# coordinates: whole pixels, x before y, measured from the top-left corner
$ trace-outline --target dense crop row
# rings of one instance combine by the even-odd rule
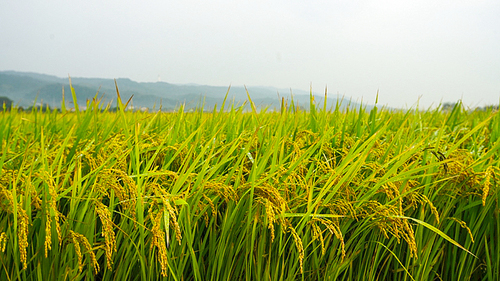
[[[64,112],[3,112],[0,119],[1,156],[0,161],[0,280],[47,280],[158,280],[384,280],[493,280],[500,275],[499,215],[500,151],[500,115],[490,111],[467,112],[458,103],[452,111],[428,110],[391,111],[376,108],[366,113],[363,108],[331,109],[313,103],[307,112],[285,102],[278,112],[244,112],[242,107],[226,106],[211,113],[197,112],[185,113],[182,107],[175,113],[147,113],[123,111],[107,112],[94,100],[87,111]]]

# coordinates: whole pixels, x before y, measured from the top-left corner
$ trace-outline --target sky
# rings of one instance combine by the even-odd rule
[[[500,103],[500,0],[474,0],[470,1],[432,0],[407,1],[401,0],[328,1],[316,0],[250,1],[216,0],[209,1],[173,0],[110,1],[96,0],[77,1],[1,0],[0,5],[0,70],[28,71],[66,77],[127,78],[139,82],[164,82],[180,84],[192,83],[221,86],[267,86],[296,90],[310,90],[323,94],[326,86],[330,95],[340,95],[353,100],[373,104],[378,94],[378,104],[404,108],[435,106],[445,102],[455,102],[461,99],[466,106],[480,106]]]

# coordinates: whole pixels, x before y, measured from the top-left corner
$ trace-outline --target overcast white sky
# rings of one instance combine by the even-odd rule
[[[223,86],[267,86],[308,90],[311,83],[314,91],[323,92],[326,85],[330,94],[339,94],[372,104],[379,89],[379,103],[396,107],[412,107],[418,102],[424,107],[462,98],[466,105],[498,104],[500,99],[500,0],[473,0],[469,1],[427,0],[404,1],[400,0],[330,1],[313,0],[251,1],[218,0],[206,1],[155,1],[151,0],[131,1],[105,1],[101,0],[67,1],[1,0],[0,5],[0,70],[30,71],[65,77],[69,74],[75,77],[126,78],[141,82],[155,82],[160,75],[162,81],[172,83],[193,83]]]

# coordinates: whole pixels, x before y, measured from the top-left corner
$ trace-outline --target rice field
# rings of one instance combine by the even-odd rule
[[[278,110],[257,110],[249,98],[253,111],[245,111],[244,107],[224,103],[211,112],[185,112],[183,106],[173,113],[128,112],[118,93],[118,111],[112,112],[98,100],[88,101],[87,111],[71,111],[63,106],[62,110],[22,112],[15,108],[0,113],[0,250],[0,280],[498,280],[500,265],[499,185],[500,181],[500,115],[494,110],[468,111],[460,102],[451,110],[391,110],[376,107],[368,112],[362,107],[342,109],[312,102],[307,112],[285,99]]]

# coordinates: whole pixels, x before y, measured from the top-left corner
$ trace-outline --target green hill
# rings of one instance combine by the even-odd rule
[[[146,83],[136,82],[126,78],[120,78],[116,80],[122,99],[126,101],[132,96],[131,105],[135,108],[142,108],[157,109],[161,106],[163,110],[172,110],[184,103],[188,110],[204,104],[205,110],[211,110],[216,104],[221,105],[229,87],[191,84],[172,84],[164,82],[150,82]],[[18,106],[28,107],[37,104],[47,104],[52,107],[61,107],[63,87],[65,95],[66,106],[73,106],[69,83],[70,79],[35,73],[7,71],[0,71],[0,96],[8,97]],[[74,88],[79,106],[84,108],[87,100],[93,99],[96,95],[101,98],[104,104],[110,104],[116,107],[116,91],[114,79],[86,78],[71,77],[71,81]],[[289,102],[292,100],[290,90],[267,87],[247,87],[253,102],[260,108],[267,107],[271,109],[280,108],[282,96]],[[228,100],[240,105],[248,100],[245,88],[241,86],[232,86],[228,94]],[[293,99],[295,103],[304,108],[309,108],[309,93],[305,91],[293,91]],[[328,97],[328,106],[335,106],[338,96]],[[322,103],[324,96],[315,94],[317,102]],[[350,102],[344,99],[341,106],[347,106]],[[359,106],[359,104],[351,103],[351,106]]]

